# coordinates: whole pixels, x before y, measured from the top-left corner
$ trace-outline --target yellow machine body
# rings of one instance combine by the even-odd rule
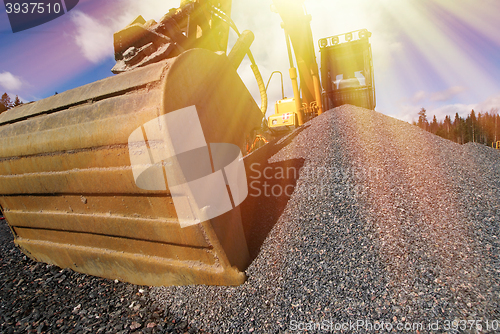
[[[287,99],[278,100],[275,104],[275,114],[269,116],[268,121],[268,126],[270,130],[274,132],[285,131],[289,131],[295,129],[298,125],[298,121],[296,106],[294,98],[285,98]]]
[[[249,257],[238,207],[218,217],[184,228],[180,227],[170,190],[152,191],[140,189],[135,183],[127,144],[131,133],[152,119],[189,106],[195,106],[207,143],[230,143],[245,149],[244,135],[260,125],[262,113],[226,56],[204,49],[191,49],[175,57],[142,67],[35,102],[17,107],[0,114],[0,205],[15,237],[15,242],[30,258],[88,274],[144,285],[185,285],[189,284],[236,285],[245,281],[244,270],[248,264]]]

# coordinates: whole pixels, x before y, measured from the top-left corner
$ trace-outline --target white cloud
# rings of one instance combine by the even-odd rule
[[[415,93],[410,100],[413,104],[417,104],[425,99],[427,95],[424,91],[419,91]]]
[[[456,113],[458,113],[460,117],[466,117],[470,113],[472,109],[476,109],[476,104],[451,104],[440,107],[436,108],[427,110],[427,117],[430,121],[434,114],[439,121],[444,120],[447,115],[451,117],[452,121],[454,118]]]
[[[94,63],[98,63],[109,56],[113,56],[113,34],[115,30],[110,26],[102,23],[85,14],[77,10],[70,12],[72,20],[76,26],[76,30],[75,40],[78,46],[80,47],[83,54],[87,59]]]
[[[459,103],[446,105],[437,107],[432,107],[426,108],[427,112],[426,112],[429,122],[435,116],[440,121],[444,120],[446,116],[450,116],[453,121],[456,113],[458,113],[460,117],[466,118],[474,108],[476,113],[481,112],[490,112],[495,109],[500,111],[500,91],[499,93],[490,97],[484,101],[476,104],[463,104]],[[422,107],[415,104],[400,105],[400,112],[395,117],[404,121],[411,122],[418,119],[418,113],[421,108]],[[416,96],[420,95],[418,91],[415,95]]]
[[[436,120],[440,121],[444,120],[446,116],[450,116],[453,121],[456,113],[457,113],[462,117],[466,117],[470,113],[472,109],[478,111],[477,104],[458,104],[452,104],[436,107],[425,108],[428,121],[432,121],[434,115],[438,119]],[[393,116],[399,119],[410,123],[414,121],[418,120],[418,112],[421,110],[422,106],[412,104],[400,105],[400,112]]]
[[[477,111],[488,112],[495,109],[500,112],[500,93],[497,94],[492,96],[491,96],[487,99],[476,106]]]
[[[112,18],[107,17],[103,18],[93,17],[77,10],[71,10],[71,18],[76,27],[75,41],[80,48],[84,56],[93,63],[98,63],[109,57],[114,57],[113,42],[113,34],[127,26],[130,22],[138,16],[142,15],[146,21],[153,19],[157,21],[168,12],[170,8],[178,6],[178,2],[172,1],[146,0],[141,1],[129,0],[114,0],[111,6],[115,9],[115,13],[120,13]]]
[[[3,72],[1,73],[0,74],[0,86],[1,86],[7,90],[14,91],[20,89],[22,85],[22,83],[20,79],[9,72]]]
[[[417,120],[418,118],[418,113],[421,108],[420,106],[405,104],[407,105],[401,105],[399,109],[400,111],[399,113],[395,115],[390,115],[396,118],[407,122],[410,123]]]
[[[446,101],[466,90],[466,88],[461,86],[454,86],[445,90],[433,93],[430,99],[433,101]]]

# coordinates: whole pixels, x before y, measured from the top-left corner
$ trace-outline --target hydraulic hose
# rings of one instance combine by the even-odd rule
[[[268,100],[267,99],[267,93],[266,91],[264,82],[260,72],[257,65],[254,62],[251,66],[251,68],[253,72],[257,82],[259,88],[261,99],[261,106],[260,108],[263,115],[263,117],[265,117],[267,109]]]
[[[249,48],[247,54],[251,63],[251,68],[253,72],[258,85],[261,99],[261,104],[260,108],[264,118],[267,110],[267,106],[268,102],[266,88],[262,77],[254,58]],[[234,22],[230,17],[217,7],[212,6],[213,12],[216,15],[230,26],[235,32],[239,38],[241,35]]]

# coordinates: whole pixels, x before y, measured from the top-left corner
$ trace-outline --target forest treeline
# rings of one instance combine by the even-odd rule
[[[460,144],[464,144],[468,142],[475,142],[491,146],[493,142],[500,141],[500,117],[497,109],[493,109],[489,112],[480,112],[477,114],[473,109],[466,118],[462,118],[456,113],[453,120],[447,115],[443,121],[438,121],[435,115],[431,122],[427,121],[426,108],[420,108],[418,121],[412,123],[418,126],[425,130],[444,138],[448,139]]]
[[[4,93],[0,98],[0,113],[1,113],[13,107],[23,104],[22,102],[17,95],[16,95],[14,99],[13,99],[6,93]]]

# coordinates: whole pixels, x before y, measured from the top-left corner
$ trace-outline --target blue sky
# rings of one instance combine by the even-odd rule
[[[312,26],[315,42],[321,38],[365,28],[372,32],[371,40],[373,51],[377,101],[377,111],[410,122],[416,119],[420,107],[426,107],[430,119],[434,114],[440,119],[457,112],[464,116],[474,108],[477,112],[500,108],[500,24],[498,20],[500,1],[496,0],[335,0],[304,0],[305,7],[312,16]],[[5,91],[13,96],[18,95],[25,101],[36,100],[110,76],[114,64],[112,34],[126,25],[140,13],[146,20],[159,19],[171,8],[179,6],[179,0],[106,0],[80,0],[79,4],[67,14],[48,23],[22,32],[12,33],[4,6],[0,5],[0,93]],[[265,81],[274,69],[285,73],[285,93],[292,96],[285,42],[279,16],[270,10],[271,0],[256,0],[252,1],[234,0],[232,16],[240,30],[251,29],[257,37],[251,47]],[[261,100],[247,60],[238,71],[259,105]],[[268,115],[274,110],[273,104],[282,94],[276,78],[270,85]]]

